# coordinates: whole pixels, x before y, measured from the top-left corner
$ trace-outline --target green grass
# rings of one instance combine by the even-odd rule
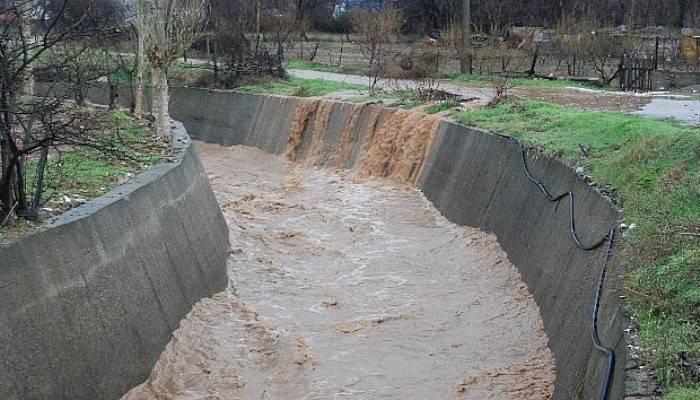
[[[286,81],[273,81],[257,84],[237,87],[233,91],[241,93],[256,93],[280,95],[302,95],[302,97],[315,96],[321,96],[335,92],[346,90],[358,90],[356,91],[366,90],[366,86],[318,79],[303,79],[293,77]]]
[[[656,366],[656,376],[660,383],[667,385],[676,384],[692,384],[694,378],[684,366],[684,357],[697,362],[700,357],[700,249],[686,249],[664,260],[644,268],[638,268],[632,272],[631,285],[633,295],[630,299],[631,305],[635,311],[636,321],[639,327],[642,342],[653,346],[654,352],[651,357]]]
[[[102,150],[87,147],[69,148],[62,148],[60,152],[51,153],[46,166],[44,198],[47,203],[43,206],[52,210],[54,214],[59,214],[69,209],[71,205],[64,202],[64,197],[74,200],[90,200],[104,194],[120,183],[126,181],[130,176],[138,173],[149,166],[159,164],[170,147],[166,140],[155,137],[152,131],[136,122],[131,116],[123,112],[115,112],[110,115],[99,115],[110,119],[105,121],[117,127],[116,131],[105,132],[102,136],[94,138],[101,144]],[[0,227],[0,237],[9,232],[15,232],[21,235],[29,233],[42,223],[16,219],[10,226]],[[27,165],[27,182],[35,182],[37,160],[30,160]],[[34,189],[33,185],[29,189],[29,195],[33,197]]]
[[[460,83],[472,85],[482,86],[490,85],[497,82],[505,80],[511,85],[515,87],[553,88],[560,89],[569,87],[584,88],[606,89],[594,83],[590,83],[570,80],[554,80],[522,77],[508,78],[486,75],[457,74],[459,75],[450,76],[448,80],[455,83]]]
[[[626,222],[635,224],[637,228],[629,230],[622,257],[629,262],[632,271],[629,282],[628,304],[638,324],[642,345],[661,382],[668,387],[677,387],[671,398],[684,399],[683,393],[698,393],[689,389],[684,392],[681,387],[695,388],[699,378],[692,375],[690,365],[700,363],[700,249],[700,237],[691,234],[700,232],[700,129],[684,126],[677,123],[621,114],[585,111],[536,101],[512,100],[493,107],[481,107],[471,112],[456,113],[455,117],[459,122],[515,136],[528,143],[546,150],[549,154],[563,157],[570,165],[583,166],[587,174],[613,191],[624,212]]]
[[[338,73],[345,74],[366,75],[367,71],[366,68],[343,66],[334,66],[301,59],[288,59],[283,62],[284,68],[289,69],[306,70],[322,72]]]
[[[447,111],[456,107],[460,104],[455,100],[447,100],[429,106],[424,110],[428,114],[434,114],[442,112]]]
[[[45,169],[45,184],[43,196],[46,203],[42,207],[52,210],[52,214],[56,215],[66,211],[72,206],[63,199],[88,201],[100,196],[149,166],[159,164],[171,147],[166,140],[155,137],[151,130],[141,125],[128,114],[118,111],[110,114],[98,112],[94,115],[116,129],[103,132],[93,138],[100,146],[100,150],[90,147],[76,147],[70,148],[62,147],[60,151],[51,153]],[[7,226],[0,226],[0,241],[7,234],[18,236],[29,234],[41,225],[42,221],[29,221],[22,219],[16,219]],[[28,196],[34,196],[37,160],[32,158],[27,165]]]
[[[665,397],[666,400],[695,400],[700,399],[700,388],[681,388],[679,389],[672,389]]]
[[[69,197],[80,197],[87,200],[100,196],[112,188],[118,181],[126,176],[135,174],[147,167],[160,163],[168,147],[164,141],[154,137],[152,131],[140,125],[129,115],[123,112],[113,112],[112,117],[113,121],[121,125],[116,135],[108,139],[110,150],[106,151],[89,148],[76,148],[51,156],[46,171],[46,180],[51,184],[45,194],[46,198],[50,199],[49,204],[59,208],[60,197],[65,195]]]
[[[119,70],[111,73],[110,77],[113,82],[120,85],[130,85],[133,79],[131,70],[122,69],[124,70]]]

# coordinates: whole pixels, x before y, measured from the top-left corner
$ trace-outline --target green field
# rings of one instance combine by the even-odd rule
[[[700,129],[687,127],[674,122],[656,120],[616,113],[591,112],[540,102],[524,100],[511,100],[494,107],[480,107],[473,111],[453,114],[458,122],[516,136],[526,143],[545,149],[549,154],[562,157],[571,165],[583,167],[587,175],[611,190],[623,210],[626,223],[637,226],[628,231],[626,243],[617,250],[622,252],[622,259],[628,260],[632,271],[628,284],[628,304],[640,331],[640,341],[659,381],[667,388],[674,388],[667,397],[674,400],[700,398],[698,387],[699,378],[694,370],[700,363],[700,208]]]

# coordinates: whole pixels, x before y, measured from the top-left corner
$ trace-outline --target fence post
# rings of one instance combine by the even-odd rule
[[[658,70],[658,64],[659,46],[659,37],[657,34],[655,41],[655,47],[654,66],[654,70]]]

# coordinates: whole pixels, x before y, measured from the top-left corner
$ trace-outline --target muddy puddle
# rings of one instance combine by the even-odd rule
[[[123,399],[269,399],[549,399],[554,381],[554,364],[536,305],[494,237],[450,223],[441,216],[417,190],[377,180],[295,164],[252,148],[197,144],[199,152],[230,227],[232,248],[229,263],[230,285],[228,291],[199,302],[184,320],[147,380]]]
[[[683,123],[696,126],[700,125],[700,100],[685,99],[657,98],[652,98],[650,102],[642,107],[633,114],[657,118],[675,119]]]

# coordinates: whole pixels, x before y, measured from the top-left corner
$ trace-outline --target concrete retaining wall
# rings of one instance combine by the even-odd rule
[[[131,182],[52,221],[46,230],[0,247],[0,400],[115,399],[145,380],[180,321],[200,299],[225,289],[227,285],[228,230],[205,173],[183,127],[179,123],[176,127],[175,155],[170,161],[136,176]]]
[[[525,176],[516,144],[502,137],[448,122],[441,122],[417,185],[447,218],[457,223],[477,227],[495,234],[511,260],[518,268],[540,308],[557,366],[556,399],[588,399],[596,397],[604,375],[605,357],[593,348],[590,335],[591,317],[596,281],[596,266],[602,251],[586,252],[577,249],[568,233],[569,210],[566,202],[557,204],[549,202]],[[300,120],[294,117],[302,107],[308,109],[310,100],[233,94],[200,90],[181,89],[174,91],[171,109],[173,116],[184,123],[195,139],[227,145],[250,145],[278,155],[287,150],[289,133]],[[376,105],[363,106],[335,103],[324,108],[317,105],[306,123],[299,158],[309,157],[311,132],[320,125],[325,131],[316,147],[327,153],[337,151],[344,137],[351,150],[342,166],[349,168],[356,167],[365,142],[395,112]],[[542,179],[555,195],[572,189],[576,196],[576,216],[580,235],[586,244],[600,240],[619,218],[619,213],[602,195],[578,178],[574,171],[557,161],[545,158],[528,157],[533,173]],[[599,324],[602,343],[615,348],[618,361],[609,398],[618,399],[623,397],[626,352],[623,336],[621,285],[624,273],[612,263],[605,286]],[[333,158],[315,155],[313,161],[320,165],[333,165]],[[357,123],[351,123],[354,114]]]

